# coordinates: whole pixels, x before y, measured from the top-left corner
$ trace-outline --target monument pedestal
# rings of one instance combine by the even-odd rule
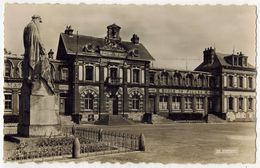
[[[38,136],[45,136],[56,135],[60,134],[60,121],[58,107],[58,100],[56,95],[50,92],[45,84],[41,80],[36,83],[35,82],[31,93],[30,92],[30,86],[26,84],[23,84],[22,89],[22,100],[20,110],[18,129],[18,134],[25,137]]]

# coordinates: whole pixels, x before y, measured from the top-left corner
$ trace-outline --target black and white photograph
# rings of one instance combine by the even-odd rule
[[[110,4],[15,3],[5,2],[3,6],[3,44],[1,57],[3,86],[2,90],[3,162],[8,163],[70,163],[141,163],[185,164],[256,164],[257,140],[256,124],[257,117],[257,6],[248,4],[234,5],[186,5],[168,4],[164,5]]]

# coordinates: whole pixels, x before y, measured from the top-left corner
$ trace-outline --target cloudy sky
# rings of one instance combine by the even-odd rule
[[[13,53],[20,54],[24,53],[22,38],[23,28],[30,22],[32,14],[38,14],[42,17],[43,21],[41,25],[41,35],[47,51],[51,48],[56,52],[58,43],[59,34],[64,31],[65,27],[69,25],[80,34],[98,37],[105,37],[106,33],[106,26],[116,22],[121,28],[121,39],[129,41],[133,33],[139,34],[140,40],[156,60],[153,64],[158,67],[164,67],[178,69],[186,69],[193,70],[202,60],[202,52],[206,47],[215,46],[217,52],[228,53],[241,51],[248,56],[251,64],[255,65],[255,36],[256,8],[253,6],[147,6],[97,5],[37,5],[5,4],[4,30],[4,46]]]

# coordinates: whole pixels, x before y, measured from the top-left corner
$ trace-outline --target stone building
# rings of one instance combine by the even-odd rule
[[[48,54],[50,59],[55,86],[55,92],[58,96],[59,100],[59,109],[61,118],[67,120],[72,119],[76,123],[92,122],[99,119],[100,116],[108,114],[129,116],[128,118],[141,120],[144,113],[151,113],[175,120],[200,119],[206,118],[209,112],[229,121],[250,121],[255,120],[255,101],[256,97],[255,86],[256,69],[247,62],[247,57],[241,53],[235,54],[223,54],[217,53],[211,48],[205,49],[203,61],[194,71],[186,71],[180,70],[155,68],[151,67],[151,63],[154,59],[143,45],[139,42],[139,38],[135,33],[129,41],[122,41],[120,35],[120,27],[114,24],[107,27],[107,34],[105,38],[99,38],[75,34],[70,26],[64,32],[60,34],[56,59],[52,50]],[[22,82],[22,61],[23,57],[10,54],[5,54],[4,92],[5,98],[5,107],[4,118],[5,122],[17,122],[17,117],[19,113],[19,108],[20,90]]]

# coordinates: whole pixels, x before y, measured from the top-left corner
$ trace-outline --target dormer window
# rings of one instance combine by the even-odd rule
[[[61,80],[67,81],[68,79],[68,68],[64,67],[62,67],[61,70]]]

